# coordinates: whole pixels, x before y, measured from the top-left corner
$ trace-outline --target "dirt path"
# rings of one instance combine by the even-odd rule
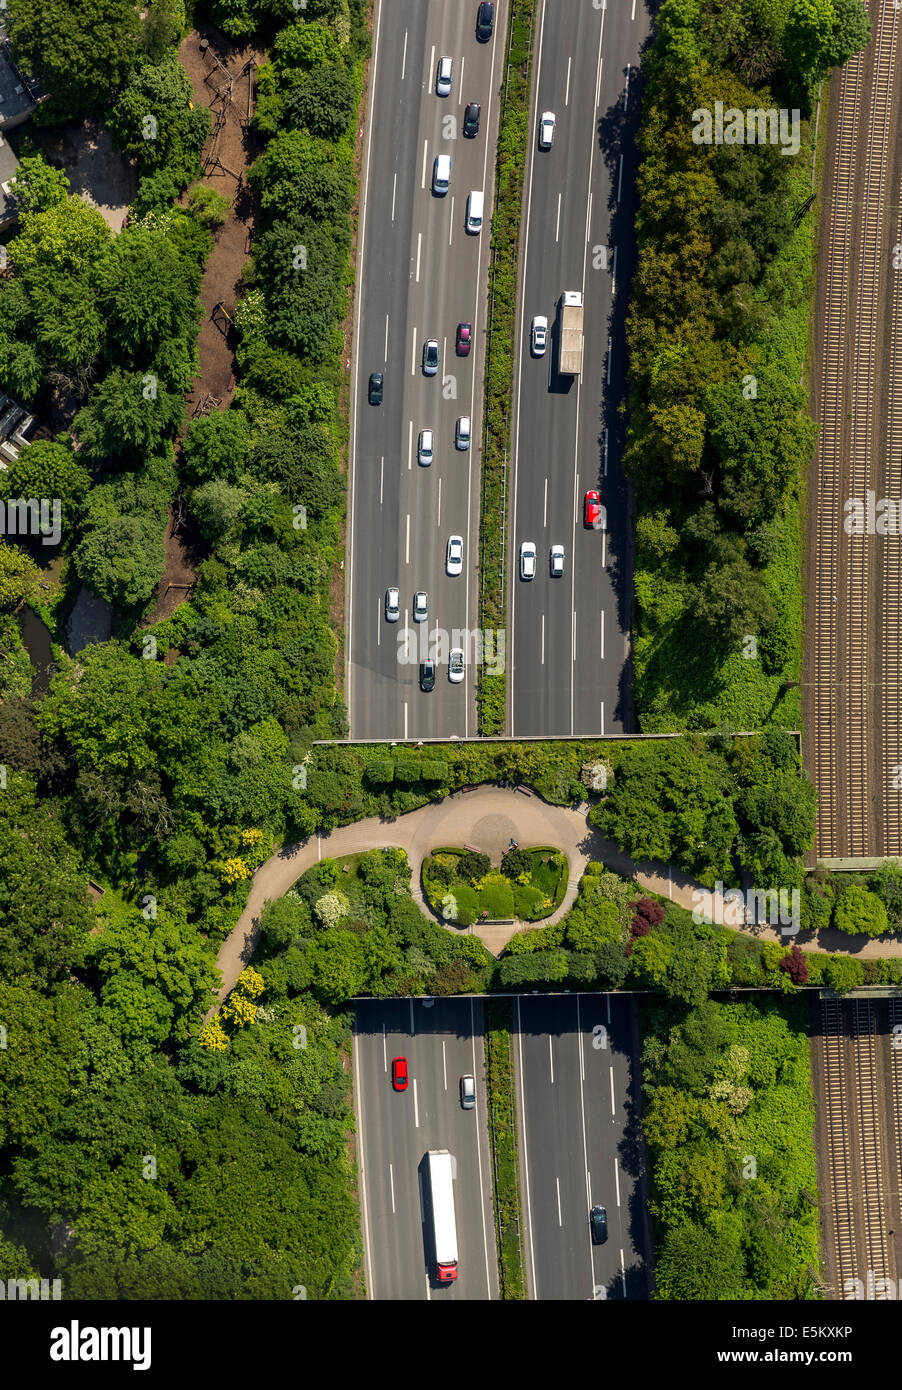
[[[535,796],[492,786],[481,786],[470,792],[458,793],[386,823],[374,817],[285,848],[257,870],[246,909],[218,952],[217,965],[223,977],[220,1000],[228,994],[251,957],[259,934],[259,919],[266,902],[280,898],[307,869],[324,857],[337,857],[386,846],[405,849],[411,868],[411,894],[424,912],[431,915],[420,886],[423,857],[437,847],[473,844],[497,862],[513,837],[523,847],[551,845],[566,854],[569,864],[568,886],[560,908],[539,924],[477,924],[467,930],[478,936],[497,956],[514,934],[525,926],[538,928],[555,923],[567,913],[575,900],[581,878],[589,861],[603,861],[608,868],[691,911],[698,905],[698,884],[655,861],[634,861],[587,823],[587,804],[575,808],[551,806]],[[876,941],[862,936],[851,937],[834,929],[800,934],[800,938],[783,937],[774,929],[759,925],[738,928],[760,939],[789,942],[797,939],[804,950],[846,951],[860,959],[902,955],[902,940]]]

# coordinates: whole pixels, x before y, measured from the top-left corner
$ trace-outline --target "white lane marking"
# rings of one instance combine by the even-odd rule
[[[413,422],[411,418],[409,422],[408,456],[408,470],[412,469],[412,442]]]
[[[587,243],[590,238],[590,234],[592,211],[593,194],[590,192],[589,197],[586,230]]]
[[[418,1098],[417,1081],[415,1078],[413,1084],[415,1117],[415,1127],[419,1128]]]
[[[545,665],[545,616],[543,612],[541,620],[541,664]]]
[[[447,360],[447,336],[443,337],[442,358],[443,363]]]
[[[561,1210],[560,1187],[559,1178],[556,1176],[556,1186],[557,1202],[559,1226],[562,1226],[562,1214]]]
[[[568,59],[565,100],[565,106],[569,106],[569,97],[571,76],[572,60],[572,54]]]
[[[418,233],[417,248],[416,273],[415,276],[416,283],[419,283],[420,277],[421,252],[422,242],[422,232]]]
[[[382,610],[382,598],[377,596],[377,647],[381,647]]]
[[[411,374],[415,376],[416,368],[416,358],[417,336],[418,329],[415,325],[413,329],[412,354],[412,363]]]
[[[431,48],[430,59],[427,77],[427,83],[431,86],[434,81],[435,67],[435,45],[433,44]]]
[[[611,1064],[610,1069],[611,1104],[612,1117],[616,1116],[614,1079],[613,1064]]]
[[[386,1029],[383,1023],[382,1030],[383,1052],[383,1067],[385,1072],[387,1072],[387,1057],[386,1034]]]
[[[368,1209],[366,1188],[367,1184],[367,1175],[365,1158],[366,1152],[364,1137],[364,1098],[363,1089],[360,1083],[359,1039],[352,1043],[352,1060],[354,1072],[354,1084],[358,1113],[358,1133],[360,1144],[358,1155],[358,1164],[360,1183],[361,1210],[367,1278],[368,1298],[374,1298],[374,1288],[372,1264],[370,1255],[371,1245],[368,1218]]]
[[[380,463],[380,507],[383,503],[384,472],[384,456],[381,456]]]
[[[606,531],[603,532],[602,547],[602,569],[606,569]]]
[[[549,1046],[550,1081],[554,1085],[554,1065],[553,1060],[552,1039],[550,1033],[548,1040]]]
[[[520,1088],[520,1109],[523,1137],[523,1152],[524,1156],[523,1169],[527,1216],[527,1226],[529,1237],[529,1252],[532,1293],[534,1299],[538,1298],[536,1278],[533,1229],[532,1224],[531,1201],[529,1178],[529,1152],[527,1138],[525,1086],[523,1082],[522,1037],[520,995],[516,997],[517,1015],[517,1040]]]
[[[572,661],[576,662],[576,634],[577,630],[576,615],[575,609],[572,616]]]
[[[608,468],[608,430],[606,426],[604,436],[604,476],[607,476]]]
[[[402,67],[401,80],[405,80],[406,70],[406,61],[408,42],[408,31],[405,30],[403,50],[402,61]]]
[[[397,172],[395,172],[393,179],[393,191],[392,200],[391,221],[394,222],[395,218],[396,197],[397,183]]]
[[[622,180],[623,170],[623,154],[621,153],[619,157],[619,162],[618,179],[616,200],[619,205],[621,195]]]
[[[619,1180],[619,1167],[615,1158],[614,1165],[617,1207],[621,1207],[621,1200]]]
[[[461,58],[459,73],[459,104],[463,103],[464,80],[465,56]]]
[[[452,243],[454,222],[454,197],[453,194],[451,200],[449,233],[449,247]]]
[[[557,243],[559,241],[560,221],[562,195],[559,191],[557,207],[556,230],[556,234],[555,239]]]
[[[389,1162],[389,1172],[391,1196],[392,1214],[396,1214],[395,1194],[393,1178],[393,1165]]]
[[[609,337],[607,347],[607,363],[606,376],[607,384],[610,384],[611,375],[612,353],[612,342]]]
[[[602,73],[603,59],[600,59],[598,69],[595,96],[595,108],[598,108],[600,97],[600,85]]]
[[[631,72],[631,65],[628,64],[626,70],[626,77],[623,98],[623,109],[626,110],[627,106],[629,87],[629,83]]]
[[[600,640],[600,657],[603,661],[605,654],[605,615],[604,610],[602,610],[600,627],[601,631]]]
[[[588,1169],[586,1172],[586,1190],[587,1204],[590,1208],[593,1204],[591,1200],[591,1174]]]
[[[410,514],[406,514],[406,536],[405,559],[405,564],[409,565],[410,561]]]
[[[428,153],[428,141],[424,141],[424,147],[422,171],[421,184],[421,188],[425,189],[426,170]]]
[[[486,1204],[483,1177],[481,1145],[481,1113],[478,1106],[474,1118],[476,1122],[477,1156],[480,1185],[480,1202],[482,1213],[487,1295],[491,1299],[491,1283],[488,1238],[488,1227],[486,1219]],[[472,997],[470,1001],[471,1011],[471,1044],[473,1076],[477,1079],[479,1074],[477,1070],[475,1034],[475,1017],[474,1002]]]
[[[438,502],[437,521],[437,525],[440,529],[441,523],[441,509],[442,487],[442,480],[440,476],[438,487]]]
[[[635,20],[636,0],[632,0],[631,20]]]
[[[548,491],[548,479],[546,476],[544,484],[543,522],[543,527],[547,528],[547,513]]]
[[[600,733],[603,735],[605,731],[604,714],[604,702],[600,702]]]
[[[443,1073],[444,1088],[447,1092],[448,1087],[447,1082],[446,1057],[446,1046],[444,1038],[442,1041],[442,1051]]]
[[[617,255],[617,246],[615,245],[613,253],[612,276],[612,297],[616,296],[616,277]]]
[[[387,365],[388,344],[389,328],[389,314],[386,315],[385,330],[384,361]]]
[[[408,704],[405,700],[404,707],[404,740],[407,741],[408,737]]]

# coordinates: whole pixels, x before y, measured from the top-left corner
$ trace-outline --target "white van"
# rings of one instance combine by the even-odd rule
[[[481,230],[483,218],[484,195],[482,191],[470,191],[467,201],[466,226],[466,232],[477,235]]]
[[[432,182],[432,192],[437,195],[443,195],[447,193],[450,185],[451,167],[451,155],[440,155],[435,157]]]

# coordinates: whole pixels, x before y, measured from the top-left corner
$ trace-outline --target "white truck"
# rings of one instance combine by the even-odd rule
[[[436,1280],[441,1283],[448,1283],[458,1278],[458,1257],[452,1171],[452,1157],[448,1150],[428,1151],[428,1159],[436,1268]]]
[[[559,332],[558,373],[562,375],[578,377],[581,373],[583,348],[583,301],[581,291],[564,291],[559,299]]]

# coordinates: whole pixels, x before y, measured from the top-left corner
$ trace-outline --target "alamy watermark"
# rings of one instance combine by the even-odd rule
[[[863,499],[859,497],[851,497],[844,503],[844,529],[847,535],[874,535],[898,537],[902,532],[902,499],[885,498],[877,499],[874,491],[868,490]]]
[[[5,1281],[0,1280],[0,1301],[27,1301],[31,1300],[50,1301],[59,1301],[62,1297],[62,1286],[60,1278],[56,1278],[51,1281],[46,1278],[18,1279],[10,1278]]]
[[[734,927],[763,922],[773,927],[779,926],[781,936],[795,936],[800,928],[800,893],[798,887],[791,890],[773,888],[764,890],[755,888],[745,890],[733,889],[724,892],[724,884],[718,880],[713,891],[705,889],[693,889],[692,894],[693,907],[692,919],[695,924],[706,923]]]
[[[697,108],[692,113],[693,128],[692,139],[695,144],[766,144],[779,145],[781,154],[793,155],[799,152],[801,137],[800,109],[750,108],[744,111],[738,108],[724,108],[723,102],[715,101],[713,113],[710,108]]]
[[[58,545],[61,538],[61,499],[19,499],[0,500],[0,536],[41,535],[43,545]]]
[[[400,665],[416,665],[430,658],[437,664],[447,664],[451,650],[462,649],[466,665],[484,666],[488,675],[503,675],[506,668],[506,631],[502,629],[458,629],[448,630],[437,627],[430,628],[425,623],[412,627],[401,628],[397,634],[398,649],[397,660]]]

